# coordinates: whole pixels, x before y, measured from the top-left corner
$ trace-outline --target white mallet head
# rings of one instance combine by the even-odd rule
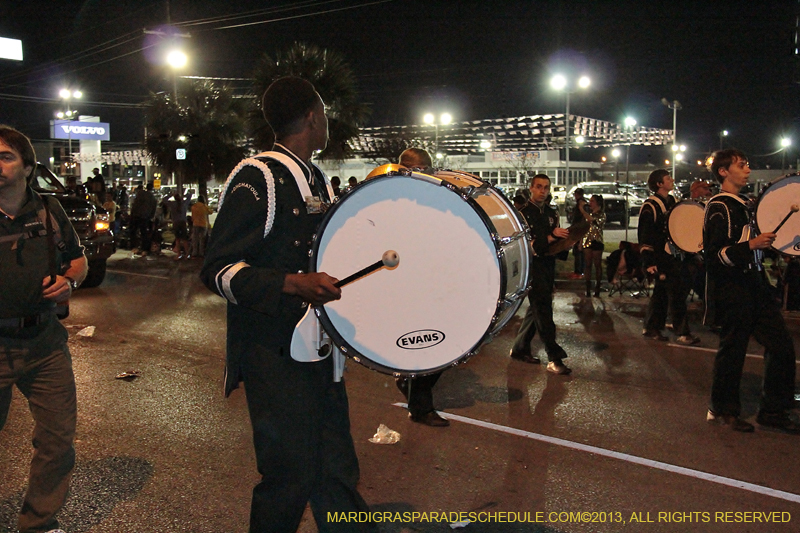
[[[399,263],[399,256],[397,252],[393,250],[387,250],[382,256],[382,262],[384,266],[388,268],[392,268],[396,267]]]

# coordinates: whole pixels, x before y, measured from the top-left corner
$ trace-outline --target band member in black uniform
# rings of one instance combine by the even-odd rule
[[[546,255],[550,244],[569,235],[568,229],[559,227],[559,216],[557,211],[550,207],[546,201],[550,191],[550,178],[543,174],[536,174],[530,181],[531,198],[521,212],[527,221],[531,232],[534,255],[530,267],[531,289],[528,295],[529,306],[510,353],[511,358],[533,364],[540,364],[540,359],[531,353],[531,342],[538,331],[544,344],[548,359],[547,371],[557,374],[568,374],[572,371],[562,362],[567,355],[563,348],[556,343],[556,329],[553,319],[552,303],[555,278],[555,257]]]
[[[284,77],[273,82],[262,97],[262,110],[276,137],[275,155],[264,155],[242,161],[229,178],[220,199],[220,209],[208,247],[201,275],[206,286],[227,300],[227,349],[225,391],[228,395],[244,381],[258,468],[262,478],[253,491],[249,529],[251,533],[296,532],[308,502],[320,531],[375,531],[371,523],[332,523],[327,520],[328,513],[369,511],[356,488],[359,477],[359,467],[350,430],[348,403],[344,382],[334,382],[332,356],[316,362],[297,362],[290,357],[290,343],[295,326],[304,315],[308,304],[319,305],[341,298],[341,290],[334,285],[337,280],[325,273],[303,273],[308,268],[312,237],[322,218],[322,206],[331,202],[324,175],[310,160],[314,151],[325,148],[328,138],[328,124],[322,99],[309,82],[296,77]]]
[[[756,421],[760,425],[800,435],[800,426],[789,414],[794,402],[795,371],[796,363],[793,342],[777,303],[771,296],[762,264],[763,251],[771,246],[775,239],[776,233],[765,232],[756,235],[746,197],[739,194],[747,183],[750,170],[746,154],[729,148],[713,154],[712,173],[721,184],[721,192],[710,200],[705,209],[704,242],[709,277],[714,283],[712,297],[719,309],[724,309],[719,349],[715,358],[710,405],[707,417],[708,422],[724,424],[737,431],[752,432],[755,427],[741,418],[740,385],[749,337],[753,336],[765,348],[762,392]]]
[[[639,214],[638,238],[643,266],[649,274],[655,277],[655,284],[645,317],[643,335],[649,338],[664,341],[668,339],[661,333],[665,327],[668,311],[670,310],[677,343],[687,345],[697,344],[701,340],[692,334],[688,325],[686,301],[690,288],[681,275],[679,261],[669,249],[666,226],[666,214],[677,203],[670,193],[674,186],[673,178],[666,169],[659,169],[652,172],[648,179],[648,185],[653,194],[644,202]]]
[[[449,426],[449,421],[439,415],[434,407],[432,390],[444,371],[414,378],[400,377],[396,378],[396,385],[406,398],[408,403],[409,417],[412,421],[436,427],[442,427]],[[426,150],[418,148],[409,148],[400,155],[399,164],[407,168],[426,170],[433,166],[431,157]]]

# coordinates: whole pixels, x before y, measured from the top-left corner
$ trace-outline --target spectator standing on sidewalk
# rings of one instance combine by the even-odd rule
[[[150,181],[147,185],[146,191],[140,184],[137,188],[136,193],[131,208],[131,238],[134,245],[133,254],[146,255],[150,252],[152,231],[152,223],[157,206],[157,202],[153,193],[153,185]],[[135,238],[138,232],[140,239]]]
[[[573,193],[575,201],[575,206],[570,215],[570,226],[579,223],[584,220],[583,210],[582,207],[586,205],[585,194],[584,189],[579,187]],[[579,279],[584,276],[585,266],[585,258],[583,252],[583,243],[580,239],[573,247],[574,265],[574,270],[570,277],[573,279]]]
[[[191,245],[191,256],[198,257],[204,257],[205,253],[206,239],[208,234],[209,222],[209,215],[213,211],[206,205],[204,196],[200,195],[195,203],[191,207],[192,224]]]

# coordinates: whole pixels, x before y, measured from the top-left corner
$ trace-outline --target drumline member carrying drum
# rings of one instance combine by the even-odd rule
[[[307,273],[312,238],[331,199],[324,174],[310,162],[313,151],[324,149],[328,139],[328,125],[323,102],[311,83],[296,77],[282,77],[271,84],[263,96],[262,110],[277,139],[274,150],[243,161],[232,172],[221,195],[219,214],[209,242],[201,277],[206,286],[227,300],[227,349],[225,383],[226,397],[244,381],[260,480],[253,490],[249,532],[296,532],[308,501],[320,528],[329,512],[369,512],[368,507],[356,489],[360,470],[350,430],[348,403],[344,382],[334,382],[332,356],[316,362],[299,362],[290,357],[290,344],[296,323],[304,316],[308,304],[319,306],[342,297],[336,279],[323,272]],[[375,531],[374,522],[347,525],[354,531]]]
[[[546,370],[550,372],[565,375],[571,373],[571,369],[564,365],[563,360],[567,355],[563,348],[556,342],[556,329],[553,319],[552,303],[555,278],[555,256],[547,255],[549,244],[569,236],[568,229],[559,227],[559,214],[546,203],[550,188],[550,178],[543,174],[536,174],[530,181],[531,200],[523,207],[522,213],[528,223],[533,241],[532,245],[536,256],[532,258],[530,270],[532,283],[528,298],[529,306],[510,352],[510,357],[530,364],[539,364],[541,359],[531,354],[531,343],[538,330],[549,360]]]
[[[721,184],[721,192],[710,200],[705,209],[704,241],[709,279],[714,283],[714,298],[718,308],[724,309],[719,349],[715,357],[711,395],[706,421],[725,425],[736,431],[754,432],[753,425],[741,419],[740,385],[749,337],[754,336],[764,347],[764,376],[759,409],[756,420],[760,425],[800,435],[800,425],[789,414],[794,404],[795,368],[795,353],[792,339],[779,308],[772,296],[761,263],[764,251],[775,243],[776,231],[756,233],[746,199],[739,193],[747,183],[750,170],[747,158],[741,151],[731,149],[715,152],[711,167],[712,173]]]
[[[670,194],[674,186],[674,180],[667,169],[659,169],[652,172],[648,178],[648,185],[653,194],[644,202],[639,214],[638,237],[643,265],[648,273],[655,276],[655,285],[648,306],[644,321],[643,336],[662,341],[668,340],[661,332],[665,327],[668,312],[671,308],[673,328],[677,336],[676,342],[685,345],[699,344],[700,339],[692,334],[688,325],[686,299],[690,290],[680,274],[679,262],[668,249],[668,239],[666,225],[667,212],[676,204],[675,198]]]
[[[450,425],[449,421],[438,414],[433,405],[433,398],[432,389],[444,371],[440,371],[428,375],[418,376],[413,378],[402,376],[395,379],[397,387],[407,399],[409,413],[409,417],[412,421],[435,427],[445,427]],[[408,148],[399,156],[399,164],[410,169],[430,169],[433,165],[431,157],[426,150],[418,148]]]

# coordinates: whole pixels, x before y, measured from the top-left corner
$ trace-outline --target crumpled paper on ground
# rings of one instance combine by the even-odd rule
[[[472,523],[468,520],[465,521],[458,522],[452,523],[450,525],[451,529],[463,528]]]
[[[392,444],[397,443],[400,439],[401,435],[397,432],[389,428],[383,424],[380,424],[375,435],[372,438],[368,439],[370,442],[378,444]]]
[[[131,381],[138,377],[140,377],[141,373],[139,370],[130,370],[121,373],[115,376],[115,379],[120,379],[128,381]]]
[[[95,326],[88,326],[84,328],[77,332],[77,335],[83,337],[91,337],[94,335],[95,331]]]

